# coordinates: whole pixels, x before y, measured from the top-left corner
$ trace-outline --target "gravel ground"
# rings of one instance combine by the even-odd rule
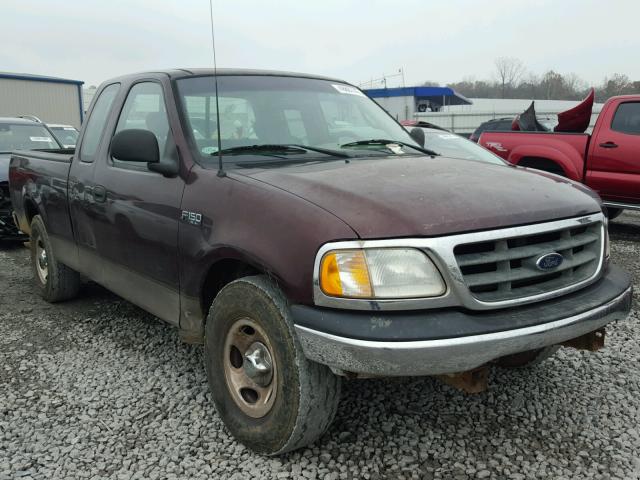
[[[594,354],[562,349],[553,359],[528,371],[492,371],[489,392],[467,396],[431,378],[347,381],[337,419],[327,434],[312,447],[276,459],[259,457],[238,444],[226,432],[210,401],[202,359],[202,348],[180,343],[176,330],[95,285],[88,285],[79,299],[53,306],[35,296],[25,248],[0,247],[0,452],[0,479],[163,478],[306,478],[310,479],[509,478],[640,478],[640,326],[638,322],[640,263],[640,213],[626,213],[611,224],[613,260],[635,273],[636,293],[631,321],[609,328],[606,349]]]

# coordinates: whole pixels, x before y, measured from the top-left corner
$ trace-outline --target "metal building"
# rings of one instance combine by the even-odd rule
[[[0,72],[0,116],[5,117],[28,115],[36,116],[46,123],[54,123],[69,124],[79,128],[83,120],[82,81],[35,75]]]

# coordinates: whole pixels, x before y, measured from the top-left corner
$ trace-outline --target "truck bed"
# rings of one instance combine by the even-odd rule
[[[30,233],[30,220],[35,212],[46,213],[56,218],[48,218],[48,225],[52,226],[54,236],[58,235],[68,238],[72,238],[72,232],[68,208],[68,174],[75,149],[56,149],[54,150],[24,151],[17,151],[12,154],[9,167],[9,189],[14,211],[16,215],[20,229],[26,233]],[[48,204],[56,204],[56,208],[47,209],[39,207]]]

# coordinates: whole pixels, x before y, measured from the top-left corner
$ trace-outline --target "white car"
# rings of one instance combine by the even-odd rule
[[[481,161],[482,162],[498,164],[506,164],[501,158],[476,143],[461,136],[439,128],[424,127],[419,125],[413,127],[408,125],[404,127],[408,130],[412,128],[420,128],[425,134],[424,148],[428,149],[435,152],[440,155],[451,158]]]
[[[78,139],[79,131],[74,127],[70,125],[60,124],[45,124],[48,128],[58,141],[58,142],[62,144],[64,148],[75,148]]]

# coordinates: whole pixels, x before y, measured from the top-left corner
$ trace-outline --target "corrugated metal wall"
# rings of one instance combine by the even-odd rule
[[[58,83],[39,81],[0,78],[0,117],[5,116],[34,115],[47,123],[58,123],[69,124],[79,128],[81,123],[79,91],[76,84]]]

